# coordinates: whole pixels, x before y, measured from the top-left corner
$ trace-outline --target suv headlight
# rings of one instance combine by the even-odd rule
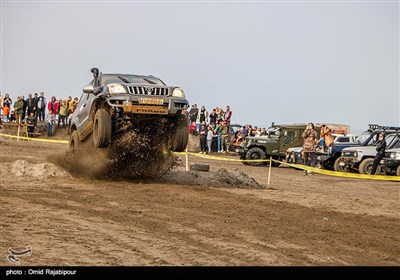
[[[127,91],[125,87],[119,84],[108,84],[107,87],[108,85],[109,93],[112,94],[116,94],[127,93]]]
[[[172,96],[176,97],[180,97],[185,98],[185,94],[183,89],[181,88],[175,88],[172,93]]]
[[[356,151],[342,151],[341,156],[344,157],[356,157],[358,156],[358,152]]]
[[[390,153],[390,158],[393,159],[399,159],[400,161],[400,153],[398,152],[394,152],[396,153]]]

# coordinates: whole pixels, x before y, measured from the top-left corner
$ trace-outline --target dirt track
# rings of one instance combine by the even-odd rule
[[[272,168],[271,188],[267,188],[267,168],[246,166],[240,163],[222,162],[191,157],[190,162],[207,163],[211,165],[211,174],[215,174],[222,167],[233,173],[238,168],[257,181],[262,188],[255,188],[227,183],[211,181],[204,174],[192,172],[186,173],[182,165],[165,178],[146,180],[112,180],[83,177],[77,178],[49,162],[49,157],[62,161],[66,145],[19,141],[1,139],[0,144],[1,157],[0,176],[1,237],[0,248],[0,265],[11,265],[7,259],[7,248],[24,248],[27,244],[32,246],[32,255],[21,257],[22,265],[65,265],[108,265],[147,266],[170,265],[179,266],[200,265],[245,266],[249,265],[266,266],[319,266],[323,265],[388,266],[400,266],[400,183],[336,178],[319,175],[306,176],[300,171],[288,168]]]

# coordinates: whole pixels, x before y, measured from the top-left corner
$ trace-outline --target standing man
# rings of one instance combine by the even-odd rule
[[[198,113],[198,111],[197,104],[193,104],[189,112],[190,123],[195,122],[195,124],[197,119]]]
[[[221,124],[221,131],[220,129],[221,135],[221,152],[226,153],[228,151],[229,147],[228,141],[227,140],[229,132],[227,124],[225,120],[224,120],[220,122]]]
[[[14,111],[17,123],[18,124],[20,125],[22,123],[23,113],[24,102],[22,101],[20,95],[19,97],[18,95],[17,100],[14,104]]]
[[[23,104],[23,108],[22,119],[25,123],[25,119],[26,113],[25,115],[26,111],[26,102],[24,96],[21,96],[21,100]]]
[[[31,92],[30,94],[29,92],[28,97],[25,102],[26,104],[26,115],[29,117],[27,118],[31,117],[31,112],[33,112],[35,116],[36,114],[36,108],[37,104],[35,103],[38,101],[33,98]]]
[[[317,135],[315,129],[314,131],[314,127],[313,123],[308,123],[302,135],[304,142],[302,150],[304,154],[304,161],[305,165],[312,167],[315,167],[315,161],[316,145],[316,139]],[[305,171],[306,176],[307,175],[312,173],[309,171]]]
[[[45,120],[45,112],[47,103],[45,98],[44,96],[44,92],[40,92],[40,96],[38,98],[37,106],[37,110],[38,114],[39,122],[44,122]]]
[[[231,121],[232,113],[231,109],[230,111],[230,106],[226,106],[226,111],[224,113],[224,117],[223,115],[224,121],[225,121],[228,128],[229,129]]]

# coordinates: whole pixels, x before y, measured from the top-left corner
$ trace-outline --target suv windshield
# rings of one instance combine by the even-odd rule
[[[127,83],[148,84],[165,86],[165,84],[159,79],[153,76],[149,76],[118,74],[102,74],[100,78],[100,85],[103,86],[112,83],[122,83],[120,82]]]
[[[371,136],[371,132],[367,131],[366,131],[362,133],[356,138],[356,142],[360,143],[361,144],[362,144],[367,141],[370,137]]]

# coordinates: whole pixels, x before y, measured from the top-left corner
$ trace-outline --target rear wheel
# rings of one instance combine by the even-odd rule
[[[346,170],[345,165],[341,163],[345,163],[343,161],[343,157],[339,157],[335,160],[334,165],[334,171],[343,172],[347,171]]]
[[[71,151],[75,151],[76,149],[79,145],[79,140],[78,135],[76,130],[74,130],[70,136],[69,143],[69,148]]]
[[[104,109],[99,109],[95,114],[93,130],[93,136],[94,146],[97,148],[104,148],[108,147],[108,146],[111,141],[112,128],[112,124],[111,115]]]
[[[176,130],[172,140],[171,150],[175,152],[183,152],[186,148],[188,143],[189,133],[188,120],[186,116],[184,115],[179,115],[177,119],[176,128]]]
[[[266,154],[261,148],[257,147],[252,147],[246,154],[246,160],[265,160],[266,158]],[[265,162],[249,162],[248,161],[249,165],[255,166],[258,166],[265,165]]]
[[[360,163],[359,168],[359,173],[362,174],[371,174],[372,167],[374,160],[373,158],[366,158]],[[376,174],[379,174],[381,172],[381,168],[378,164],[378,166],[376,170]]]

